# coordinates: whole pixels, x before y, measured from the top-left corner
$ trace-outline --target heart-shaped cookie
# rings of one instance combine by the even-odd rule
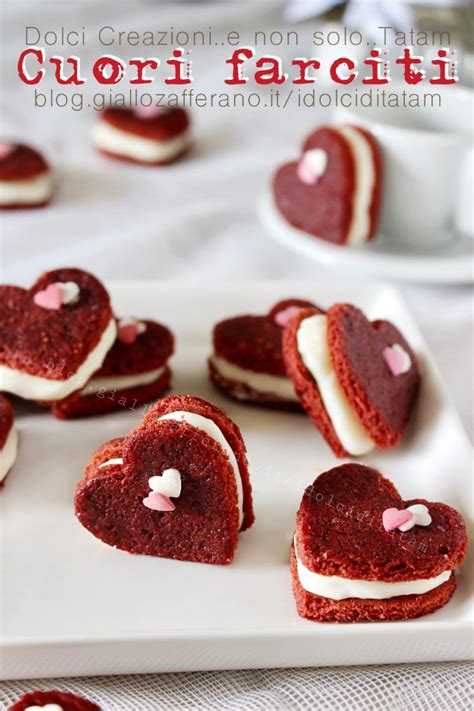
[[[167,327],[152,320],[140,320],[128,318],[118,320],[117,338],[106,356],[102,366],[93,376],[81,391],[52,404],[51,411],[59,419],[69,419],[92,416],[117,411],[136,410],[140,405],[158,399],[169,389],[171,380],[171,370],[169,361],[174,349],[174,336]]]
[[[309,309],[301,312],[284,330],[283,349],[287,370],[302,404],[337,456],[358,456],[368,452],[374,447],[387,448],[395,446],[401,439],[414,408],[420,385],[420,376],[415,354],[405,339],[395,326],[386,321],[370,322],[360,310],[350,304],[335,304],[325,315]],[[387,361],[387,349],[396,354],[397,363]]]
[[[305,491],[298,513],[292,560],[293,584],[299,614],[312,620],[340,622],[407,619],[430,613],[444,605],[453,594],[456,584],[454,569],[464,560],[467,544],[466,528],[461,516],[457,511],[443,503],[420,500],[403,501],[393,484],[374,469],[351,462],[321,474]],[[386,525],[395,510],[398,515],[398,527],[386,531]],[[402,519],[415,518],[410,530],[404,529]]]
[[[282,338],[283,328],[304,308],[316,308],[310,301],[289,298],[279,302],[265,315],[243,315],[224,320],[215,326],[213,334],[214,353],[209,360],[210,379],[221,391],[237,400],[255,404],[283,409],[300,409],[292,384],[288,379],[282,351]]]
[[[106,443],[94,455],[77,487],[75,501],[75,512],[82,525],[103,542],[129,552],[215,564],[227,564],[232,561],[237,543],[237,534],[250,526],[254,521],[249,474],[244,443],[238,427],[217,407],[199,398],[182,396],[164,398],[151,408],[139,426],[125,437]]]
[[[183,155],[189,148],[191,143],[189,114],[185,109],[178,107],[138,107],[134,110],[127,108],[110,108],[102,111],[94,131],[94,140],[98,149],[108,156],[146,165],[163,165],[174,161]]]
[[[53,191],[53,175],[46,160],[38,151],[31,147],[23,144],[5,143],[0,143],[0,209],[10,209],[33,208],[44,206],[49,202]]]
[[[99,369],[115,338],[116,326],[112,313],[108,293],[99,281],[89,273],[76,269],[65,268],[43,274],[29,291],[15,286],[0,285],[0,389],[28,399],[43,401],[58,400],[83,387],[93,372]]]
[[[273,178],[273,190],[276,207],[291,225],[310,234],[336,244],[358,245],[374,237],[377,228],[381,196],[382,167],[380,153],[374,137],[363,128],[352,126],[321,127],[306,139],[300,159],[282,166]]]

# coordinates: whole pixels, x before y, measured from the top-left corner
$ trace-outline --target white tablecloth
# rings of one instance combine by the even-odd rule
[[[180,27],[249,28],[276,26],[279,14],[265,2],[257,7],[224,3],[219,7],[154,7],[147,4],[93,4],[5,2],[1,42],[3,55],[2,132],[37,143],[45,148],[57,168],[58,190],[54,205],[48,210],[5,215],[1,232],[2,282],[28,284],[42,271],[56,266],[75,265],[94,271],[101,279],[219,280],[296,278],[314,281],[338,276],[284,249],[270,239],[258,222],[255,200],[276,164],[294,155],[301,139],[316,123],[330,119],[328,114],[293,108],[277,112],[270,109],[201,109],[194,112],[196,147],[188,160],[159,172],[107,161],[94,153],[90,143],[90,131],[95,115],[87,106],[81,113],[63,109],[33,109],[31,88],[19,86],[14,59],[24,45],[24,25],[36,25],[45,31],[65,24],[74,29],[85,25],[91,38],[95,28],[107,23],[125,29]],[[82,692],[101,703],[105,709],[206,708],[253,709],[282,708],[468,708],[469,685],[468,666],[461,663],[339,669],[230,672],[5,683],[0,686],[0,704],[15,700],[25,689],[57,687]],[[402,289],[441,370],[465,427],[472,432],[472,337],[472,296],[470,288],[403,285]],[[213,51],[196,52],[201,85],[208,88],[222,82],[222,63],[213,63]],[[76,52],[88,60],[102,53],[93,42]],[[118,54],[130,57],[131,50],[112,48]],[[88,97],[93,87],[86,85]]]

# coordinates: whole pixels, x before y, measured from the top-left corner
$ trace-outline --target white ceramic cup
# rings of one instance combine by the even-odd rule
[[[374,134],[382,148],[384,162],[383,201],[380,231],[401,246],[423,251],[431,247],[435,248],[450,241],[457,232],[473,235],[473,188],[474,156],[473,141],[474,93],[468,89],[446,86],[441,93],[442,107],[411,108],[357,107],[335,109],[335,123],[351,123],[365,127]],[[399,87],[389,91],[402,91]]]

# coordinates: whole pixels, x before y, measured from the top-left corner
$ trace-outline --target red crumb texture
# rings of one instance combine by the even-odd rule
[[[5,397],[0,394],[0,450],[4,447],[5,443],[13,425],[14,417],[13,413],[13,409],[9,401]]]
[[[305,590],[302,586],[297,575],[296,558],[292,549],[291,562],[291,571],[294,595],[298,614],[302,617],[313,621],[339,623],[406,620],[430,614],[442,607],[451,599],[456,587],[456,579],[453,572],[450,577],[445,583],[424,594],[399,596],[382,600],[350,598],[342,600],[333,600],[312,594]]]
[[[19,701],[9,707],[9,711],[25,711],[32,706],[38,706],[42,707],[48,704],[56,704],[60,706],[63,711],[102,711],[98,705],[79,696],[57,690],[43,691],[38,690],[23,695]]]
[[[336,456],[341,458],[350,456],[343,447],[335,431],[330,418],[325,408],[316,382],[304,364],[297,347],[297,333],[301,323],[305,319],[322,312],[316,309],[305,309],[284,329],[283,340],[283,351],[288,375],[292,381],[301,404],[331,448]]]
[[[286,377],[286,371],[281,348],[281,329],[270,319],[266,316],[244,315],[228,319],[217,324],[214,329],[213,336],[214,353],[241,368],[255,372]]]
[[[73,268],[64,268],[43,274],[29,291],[16,286],[0,285],[0,340],[2,347],[0,354],[0,364],[17,370],[53,380],[62,380],[75,373],[96,345],[112,317],[109,295],[101,283],[89,273]],[[36,305],[33,300],[34,294],[46,288],[50,283],[74,281],[81,287],[78,302],[64,305],[58,310],[49,310]]]
[[[297,516],[297,530],[296,534],[298,557],[309,570],[325,575],[390,582],[397,582],[435,577],[460,565],[464,558],[467,546],[466,528],[462,516],[454,509],[443,503],[427,501],[423,499],[403,500],[392,483],[376,470],[361,464],[352,463],[339,466],[320,475],[305,491]],[[388,508],[403,509],[417,503],[426,504],[433,521],[429,526],[416,526],[404,533],[398,530],[386,532],[382,525],[382,513]]]
[[[129,409],[134,410],[141,405],[156,400],[168,391],[171,385],[171,370],[167,367],[161,376],[152,383],[117,391],[103,391],[90,395],[82,396],[76,393],[61,401],[55,402],[51,409],[52,414],[59,419],[75,419],[105,414]]]
[[[301,181],[297,173],[299,161],[288,163],[279,168],[273,179],[273,192],[276,205],[283,216],[292,226],[305,232],[335,244],[344,244],[347,240],[353,214],[353,201],[356,188],[356,169],[351,149],[344,137],[334,128],[324,127],[317,130],[308,137],[303,146],[303,152],[317,148],[324,150],[328,156],[328,164],[324,173],[314,185],[308,185]],[[375,139],[366,132],[361,130],[365,137],[369,139],[376,173],[376,187],[373,194],[370,210],[371,223],[370,237],[374,236],[377,226],[380,203],[381,175],[381,162]]]
[[[127,108],[111,108],[103,111],[100,116],[100,120],[104,121],[119,130],[133,134],[140,137],[156,141],[168,141],[175,138],[189,129],[190,125],[189,113],[184,108],[164,108],[162,112],[155,116],[142,117],[137,114],[132,110]]]
[[[141,424],[126,437],[107,443],[97,450],[76,489],[75,510],[79,521],[94,535],[106,543],[129,552],[214,564],[227,564],[233,561],[239,526],[234,470],[219,444],[199,429],[178,421],[156,421],[164,414],[178,410],[193,412],[212,419],[221,430],[234,451],[240,468],[244,493],[244,519],[241,530],[249,527],[254,520],[249,476],[244,444],[239,429],[222,411],[205,401],[189,396],[172,396],[156,404],[148,413]],[[174,511],[160,512],[148,509],[142,502],[149,492],[148,478],[169,468],[176,468],[181,472],[182,490]],[[124,464],[99,468],[100,464],[117,457],[123,457]]]
[[[8,181],[25,180],[35,178],[44,173],[49,172],[50,168],[43,156],[36,150],[26,145],[20,144],[16,144],[11,153],[0,159],[0,181]]]
[[[273,191],[277,207],[284,217],[292,226],[333,243],[342,244],[346,241],[353,214],[352,205],[355,188],[355,168],[350,148],[344,139],[334,128],[322,128],[310,135],[303,146],[303,153],[309,149],[322,148],[328,155],[328,165],[326,171],[314,185],[308,185],[301,181],[297,174],[299,160],[286,164],[279,168],[273,180]]]
[[[170,330],[161,324],[145,319],[146,330],[138,335],[134,343],[128,344],[122,342],[117,338],[99,371],[94,374],[94,378],[135,375],[152,371],[164,367],[174,351],[174,337]],[[155,382],[108,393],[103,391],[87,396],[87,385],[82,394],[77,392],[65,399],[55,402],[51,408],[53,414],[60,419],[67,419],[101,414],[131,408],[161,397],[170,386],[171,370],[167,367],[165,371]]]
[[[212,420],[221,431],[235,454],[241,477],[244,498],[243,507],[243,521],[240,530],[243,531],[251,527],[255,519],[253,509],[251,485],[245,444],[239,427],[221,408],[203,399],[193,396],[171,396],[158,402],[147,414],[143,421],[143,426],[154,422],[161,416],[179,410],[192,412]]]
[[[337,304],[328,310],[328,341],[331,358],[340,385],[353,410],[374,443],[381,448],[393,447],[400,441],[413,411],[420,387],[420,377],[416,355],[397,328],[387,321],[375,321],[371,323],[360,310],[349,304]],[[409,354],[412,364],[408,372],[395,376],[390,371],[383,357],[384,348],[398,343]]]

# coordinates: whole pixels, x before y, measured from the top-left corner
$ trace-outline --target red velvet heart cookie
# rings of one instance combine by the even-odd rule
[[[237,533],[251,527],[254,520],[250,481],[244,443],[239,429],[219,408],[199,398],[188,396],[171,396],[159,402],[150,409],[140,425],[123,438],[110,441],[97,450],[76,489],[75,512],[81,524],[103,542],[129,552],[213,564],[227,564],[232,562],[237,544]]]
[[[112,313],[108,293],[99,281],[89,273],[76,269],[63,268],[43,274],[29,291],[15,286],[0,285],[0,389],[27,399],[48,401],[60,399],[83,387],[93,373],[100,368],[107,353],[115,340],[116,326]]]
[[[14,427],[14,419],[13,408],[7,399],[0,395],[0,487],[2,487],[8,473],[16,461],[18,446],[18,434]]]
[[[337,467],[320,475],[305,491],[297,516],[297,525],[292,554],[293,587],[299,615],[315,621],[348,622],[410,619],[433,612],[447,603],[456,588],[454,569],[462,563],[466,552],[467,540],[465,525],[460,513],[445,504],[421,499],[403,501],[392,483],[375,470],[362,465],[352,463]]]
[[[366,130],[356,126],[321,127],[306,139],[300,160],[283,165],[277,172],[273,181],[273,190],[276,206],[285,219],[293,226],[310,234],[335,244],[357,245],[373,238],[376,232],[380,211],[382,170],[381,157],[375,138]]]
[[[138,107],[134,110],[126,108],[112,108],[104,110],[100,115],[94,131],[94,141],[97,148],[103,153],[111,157],[147,165],[163,165],[173,162],[183,155],[190,147],[190,120],[187,112],[181,108],[155,107]]]
[[[155,321],[131,319],[118,320],[117,337],[102,366],[93,376],[83,390],[53,404],[51,411],[57,418],[68,419],[91,416],[126,409],[135,409],[138,405],[158,399],[170,387],[171,371],[167,363],[174,350],[174,337],[169,329]]]
[[[26,145],[7,142],[0,142],[0,209],[11,209],[41,207],[49,203],[53,189],[52,171],[44,157],[36,150]]]
[[[43,708],[46,711],[101,711],[100,707],[96,704],[76,695],[55,690],[45,691],[38,690],[24,694],[19,701],[9,707],[9,711],[38,711]]]
[[[282,351],[282,337],[283,329],[302,308],[315,307],[311,302],[299,299],[286,299],[276,304],[266,316],[244,315],[224,320],[215,326],[213,334],[214,353],[209,360],[210,379],[220,390],[234,399],[260,405],[285,409],[300,408],[292,385],[287,376]]]
[[[415,353],[395,326],[386,321],[369,322],[360,310],[350,304],[337,304],[330,308],[326,315],[310,310],[302,311],[284,331],[283,348],[287,370],[302,404],[337,456],[342,457],[363,455],[374,447],[389,448],[398,444],[406,428],[416,402],[420,383],[420,376]]]

